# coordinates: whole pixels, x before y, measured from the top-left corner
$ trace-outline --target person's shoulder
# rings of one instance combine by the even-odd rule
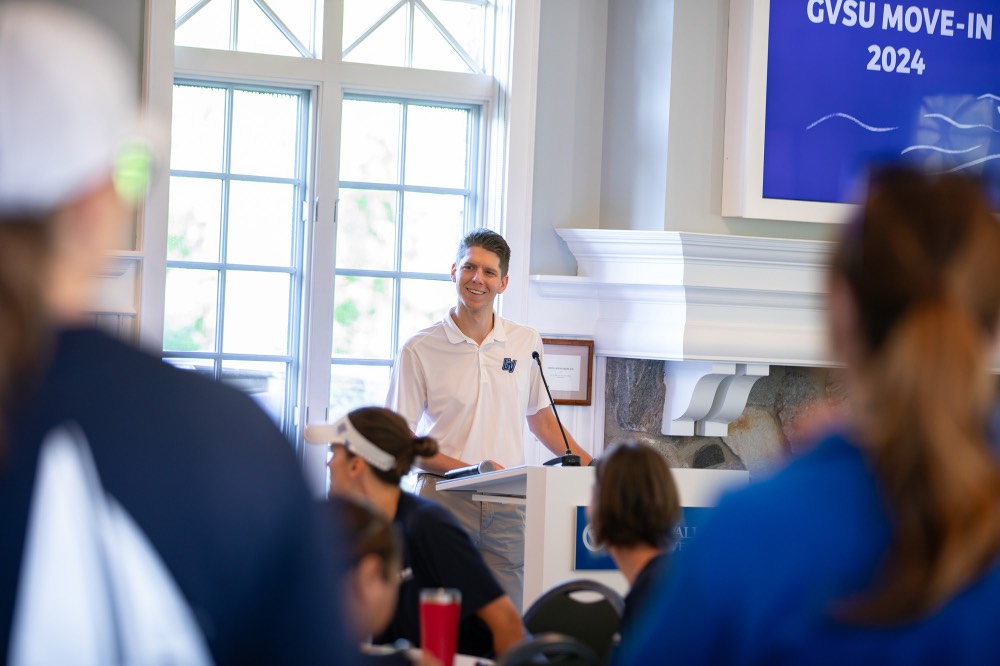
[[[411,335],[404,343],[400,350],[413,351],[425,345],[442,339],[446,340],[445,325],[444,320],[442,319],[429,326]]]
[[[461,528],[447,509],[435,502],[404,491],[400,495],[399,514],[409,529],[425,533],[436,528],[449,527]]]
[[[59,344],[77,363],[83,372],[94,372],[110,378],[118,378],[120,382],[140,382],[133,385],[133,389],[143,389],[137,393],[153,392],[175,387],[184,388],[186,393],[175,397],[182,401],[189,391],[227,396],[243,395],[240,391],[198,373],[196,365],[189,370],[174,366],[148,351],[113,337],[98,329],[75,329],[62,333]]]
[[[780,469],[767,479],[753,482],[747,487],[726,496],[719,507],[731,510],[741,506],[745,512],[758,511],[763,508],[787,506],[790,510],[807,509],[813,499],[832,499],[841,492],[834,492],[832,496],[825,491],[838,484],[844,491],[843,484],[855,485],[860,479],[858,471],[864,468],[863,455],[841,432],[832,432],[821,438],[807,450],[793,457]]]
[[[745,488],[726,494],[710,514],[699,537],[731,543],[741,543],[741,548],[760,549],[778,557],[777,553],[785,549],[802,549],[807,540],[813,548],[842,539],[850,539],[866,529],[875,532],[882,530],[877,483],[867,467],[862,453],[842,435],[833,433],[819,441],[808,451],[793,459],[782,469],[766,480],[753,481]]]
[[[406,514],[409,519],[421,521],[442,519],[447,520],[451,517],[451,514],[439,504],[433,501],[405,491],[401,493],[399,507],[401,512]]]
[[[500,318],[498,314],[495,326],[502,328],[504,338],[512,344],[524,349],[541,350],[542,343],[540,334],[532,327],[512,321],[512,320]]]
[[[144,350],[94,329],[80,329],[63,333],[59,343],[75,361],[76,371],[89,376],[86,381],[100,383],[106,398],[121,406],[122,419],[157,419],[155,431],[176,433],[185,429],[196,429],[208,438],[217,437],[228,439],[250,435],[252,440],[262,440],[268,432],[276,442],[281,435],[265,412],[246,393],[215,379],[201,374],[195,369],[179,368]]]
[[[836,430],[819,437],[807,450],[791,458],[786,466],[769,479],[752,487],[763,497],[795,494],[807,497],[830,497],[825,491],[835,484],[845,490],[847,485],[855,485],[867,477],[867,465],[861,449],[843,432]]]
[[[664,550],[651,559],[641,573],[650,576],[655,580],[662,576],[669,568],[671,558],[671,554],[668,550]]]
[[[540,337],[537,330],[528,325],[519,323],[510,319],[504,318],[497,315],[497,323],[501,325],[508,336],[517,335],[529,337]]]

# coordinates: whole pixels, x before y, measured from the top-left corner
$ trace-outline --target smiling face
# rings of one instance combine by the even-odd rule
[[[508,276],[501,276],[500,259],[495,253],[478,246],[474,246],[469,248],[459,262],[452,266],[451,276],[456,285],[458,295],[459,305],[473,312],[492,311],[494,301],[497,295],[503,293],[507,286]]]

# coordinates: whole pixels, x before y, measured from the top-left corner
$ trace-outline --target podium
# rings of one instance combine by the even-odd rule
[[[474,501],[526,505],[524,592],[522,613],[546,590],[566,580],[589,578],[606,584],[623,594],[627,593],[628,583],[618,570],[574,570],[575,556],[577,507],[589,505],[595,472],[594,467],[569,467],[521,466],[454,480],[438,482],[437,489],[441,491],[469,493]],[[749,480],[748,472],[731,470],[671,469],[683,507],[713,507],[722,493],[746,485]]]

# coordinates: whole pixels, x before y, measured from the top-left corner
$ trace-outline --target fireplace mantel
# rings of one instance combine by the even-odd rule
[[[598,355],[638,358],[816,366],[830,365],[825,347],[823,298],[829,242],[672,232],[584,229],[556,229],[578,261],[578,276],[531,275],[530,322],[544,334],[593,337]]]
[[[755,377],[766,376],[769,365],[830,366],[824,334],[824,298],[829,242],[674,232],[585,229],[556,229],[579,263],[577,276],[532,275],[528,321],[545,335],[593,337],[597,355],[664,360],[668,392],[663,431],[668,434],[723,434],[727,423],[740,414]]]

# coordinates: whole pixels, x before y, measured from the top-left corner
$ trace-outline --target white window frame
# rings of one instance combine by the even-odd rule
[[[499,15],[511,18],[497,21],[495,49],[510,56],[498,59],[494,78],[475,74],[395,68],[340,61],[342,22],[339,0],[328,0],[323,10],[323,53],[337,54],[335,62],[174,46],[174,0],[146,0],[146,29],[143,89],[145,101],[161,123],[168,147],[174,78],[306,89],[313,95],[312,126],[318,129],[311,144],[310,200],[317,203],[306,213],[306,282],[303,296],[301,397],[294,416],[297,424],[325,419],[329,398],[329,361],[332,345],[336,202],[338,198],[341,105],[344,92],[482,104],[481,131],[483,137],[478,218],[486,226],[502,232],[514,250],[510,268],[510,286],[500,302],[504,316],[519,319],[527,312],[536,96],[541,0],[497,0]],[[166,260],[169,163],[156,172],[144,210],[140,216],[136,250],[141,266],[138,311],[140,344],[159,354],[162,345]],[[318,483],[315,458],[325,460],[325,454],[301,449],[312,482]]]
[[[463,234],[483,224],[483,195],[485,169],[477,147],[486,145],[486,135],[481,117],[484,105],[472,103],[408,98],[396,96],[364,94],[345,91],[341,98],[365,101],[377,101],[408,106],[435,105],[469,111],[470,123],[476,130],[475,140],[469,151],[466,182],[470,185],[465,188],[417,186],[407,184],[405,176],[396,184],[388,184],[340,180],[338,187],[365,190],[376,190],[398,194],[413,192],[459,195],[467,197],[466,213],[463,217]],[[424,280],[447,280],[449,265],[443,265],[433,272],[418,272],[403,270],[401,261],[403,232],[408,223],[406,209],[401,209],[402,213],[397,215],[395,256],[392,268],[339,268],[336,275],[345,276],[384,278],[394,284],[392,303],[392,320],[394,324],[390,344],[393,351],[390,359],[370,359],[352,356],[331,357],[331,364],[340,366],[361,365],[376,367],[391,366],[395,361],[395,352],[405,340],[400,339],[400,317],[403,280],[411,279]],[[407,128],[401,137],[399,161],[401,166],[406,162]]]

